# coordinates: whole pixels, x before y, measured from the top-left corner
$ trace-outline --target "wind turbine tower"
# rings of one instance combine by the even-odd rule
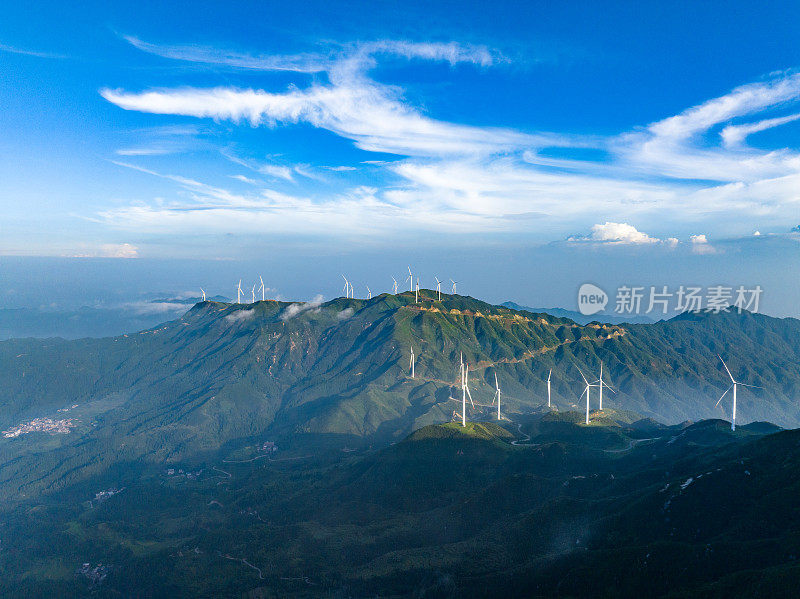
[[[241,279],[237,287],[237,304],[241,303],[241,296],[243,292],[241,288]]]
[[[256,285],[254,284],[252,288],[251,294],[252,296],[252,303],[255,303],[255,297]]]
[[[368,292],[368,299],[370,299],[372,298],[372,294],[370,289],[367,285],[366,288]]]
[[[599,410],[602,411],[603,409],[603,389],[604,387],[616,394],[615,390],[603,380],[603,364],[601,360],[600,365],[600,377],[597,382],[599,389]]]
[[[501,415],[500,400],[501,392],[498,380],[497,373],[495,370],[495,375],[496,391],[495,395],[497,402],[497,417],[498,421],[501,420]]]
[[[263,279],[260,275],[259,280],[260,278],[260,282],[261,300],[265,302],[265,286],[263,280]]]
[[[437,301],[441,302],[441,283],[437,276],[436,278],[435,276],[437,283],[436,289],[437,293]]]
[[[410,291],[414,291],[414,284],[412,271],[411,270],[409,265],[408,267],[408,272],[409,274],[406,280],[411,282],[410,283]]]
[[[393,277],[391,277],[393,281],[393,294],[396,295],[397,295],[398,291],[398,284],[397,280]]]
[[[415,377],[415,356],[413,348],[411,345],[410,364],[411,378],[414,379]]]
[[[343,289],[346,298],[350,298],[351,297],[351,293],[352,287],[350,283],[344,275],[342,275],[343,280],[344,279],[345,283]]]
[[[461,373],[462,395],[462,427],[465,427],[466,423],[466,396],[467,390],[465,374],[465,366],[463,360],[463,351],[461,354]]]
[[[740,385],[753,388],[762,388],[762,387],[747,384],[736,381],[732,375],[726,364],[718,353],[718,356],[731,380],[731,385],[722,395],[715,406],[716,407],[718,406],[726,394],[732,389],[733,391],[732,418],[731,425],[732,431],[735,431],[735,423],[737,408],[737,386]]]
[[[201,288],[200,288],[202,295],[202,301],[205,302],[206,300],[206,295],[205,291]]]
[[[548,408],[552,407],[551,406],[551,379],[552,369],[549,370],[547,381],[547,390],[548,404]]]
[[[584,391],[581,395],[581,398],[585,392],[586,398],[586,403],[585,424],[589,425],[590,421],[589,417],[590,413],[590,388],[595,385],[588,382],[588,381],[581,371],[579,370],[583,379],[585,383],[585,387]]]
[[[456,294],[456,288],[457,282],[452,279],[450,279],[450,280],[452,284],[452,293],[455,294]]]

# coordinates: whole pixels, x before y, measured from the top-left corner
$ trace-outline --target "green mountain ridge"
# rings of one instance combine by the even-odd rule
[[[560,410],[580,409],[580,371],[597,373],[602,359],[606,375],[619,394],[605,393],[605,405],[669,423],[723,416],[730,408],[725,404],[713,407],[728,381],[716,354],[723,354],[738,380],[764,387],[739,393],[740,421],[763,420],[790,427],[800,424],[796,403],[800,372],[800,321],[744,313],[688,314],[669,321],[643,325],[579,325],[567,319],[495,306],[465,296],[447,295],[434,302],[435,291],[424,290],[418,305],[410,292],[364,300],[339,298],[323,304],[262,301],[251,304],[205,302],[194,305],[182,318],[145,331],[106,339],[58,340],[11,340],[0,343],[0,429],[5,431],[36,418],[71,419],[69,434],[32,433],[0,440],[0,497],[53,491],[124,461],[165,464],[227,452],[260,437],[286,444],[308,436],[335,445],[358,446],[395,441],[426,425],[450,421],[459,406],[458,363],[461,353],[470,368],[471,391],[478,404],[490,405],[496,371],[503,391],[503,414],[513,419],[545,409],[547,372],[552,368],[554,406]],[[469,420],[492,421],[495,407],[470,408]],[[408,367],[412,345],[416,356],[416,378],[411,379]]]

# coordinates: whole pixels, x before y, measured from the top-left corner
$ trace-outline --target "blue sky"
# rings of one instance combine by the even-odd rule
[[[0,256],[60,258],[96,273],[95,287],[104,285],[93,259],[118,259],[117,272],[159,272],[179,290],[190,285],[185,262],[226,262],[227,268],[208,268],[207,286],[225,291],[239,271],[266,269],[277,293],[303,297],[336,295],[339,269],[377,287],[382,266],[397,277],[408,260],[424,264],[428,280],[453,272],[471,281],[473,294],[540,305],[574,303],[574,289],[586,279],[604,284],[763,284],[772,313],[798,315],[797,256],[800,209],[800,45],[795,42],[800,10],[796,3],[495,3],[302,3],[175,3],[170,7],[119,2],[3,7],[0,28]],[[460,263],[459,256],[470,256],[474,269]],[[5,289],[28,287],[21,278]],[[45,276],[32,265],[30,277]]]

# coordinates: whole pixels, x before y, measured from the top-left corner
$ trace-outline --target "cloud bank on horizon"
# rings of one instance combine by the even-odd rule
[[[125,228],[152,231],[268,230],[279,233],[344,234],[369,235],[401,230],[500,233],[525,232],[544,223],[596,222],[590,239],[635,244],[659,241],[635,230],[613,230],[611,221],[701,223],[719,214],[752,218],[786,229],[797,214],[800,184],[800,153],[790,148],[767,149],[748,145],[748,136],[795,121],[800,113],[791,112],[800,97],[800,73],[780,72],[635,130],[606,137],[469,125],[435,119],[405,97],[403,88],[371,76],[383,61],[410,60],[435,61],[481,69],[501,68],[509,62],[501,53],[482,46],[386,40],[335,47],[328,52],[293,55],[251,55],[205,47],[165,46],[126,37],[136,49],[168,59],[247,72],[277,71],[297,75],[298,81],[279,91],[231,86],[154,88],[137,91],[108,87],[99,90],[103,98],[127,111],[195,118],[253,128],[308,126],[328,132],[376,155],[376,160],[342,165],[303,165],[256,163],[222,152],[235,168],[228,176],[245,184],[245,189],[229,189],[172,173],[158,172],[125,162],[118,163],[171,181],[183,191],[175,198],[115,207],[98,213],[97,220]],[[349,175],[326,186],[330,173]],[[146,150],[124,154],[128,158],[147,156]],[[670,235],[663,244],[673,247],[678,241]],[[586,150],[594,152],[593,160],[583,157]],[[295,183],[289,190],[279,182]]]

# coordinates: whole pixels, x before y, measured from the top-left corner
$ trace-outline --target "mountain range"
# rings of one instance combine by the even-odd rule
[[[326,303],[290,303],[271,300],[242,305],[209,301],[196,304],[182,317],[152,329],[105,339],[59,340],[16,339],[0,343],[0,428],[9,437],[0,439],[0,497],[11,498],[64,486],[125,460],[162,464],[210,454],[260,436],[279,441],[313,436],[333,444],[357,446],[395,441],[426,425],[450,421],[459,405],[458,366],[461,355],[470,369],[471,391],[478,404],[490,405],[496,372],[502,388],[503,413],[511,417],[541,410],[546,400],[546,377],[552,368],[553,404],[559,410],[581,409],[581,372],[596,378],[602,359],[608,381],[619,393],[606,393],[606,404],[668,423],[727,415],[729,404],[714,405],[730,382],[717,355],[722,354],[739,382],[761,386],[739,393],[739,421],[765,420],[791,428],[800,422],[796,406],[800,369],[800,321],[746,313],[688,313],[668,321],[649,324],[579,325],[571,320],[491,305],[469,297],[444,294],[439,302],[434,291],[423,289],[421,302],[415,303],[413,294],[382,295],[370,300],[340,298]],[[69,432],[49,435],[36,432],[40,420],[62,421]],[[477,407],[470,419],[488,419],[494,409]],[[409,375],[410,348],[416,354],[415,379]]]
[[[142,331],[101,339],[17,339],[0,342],[0,595],[11,597],[198,597],[239,596],[552,597],[792,597],[800,576],[800,519],[793,508],[799,485],[800,443],[797,427],[796,397],[800,380],[800,321],[739,312],[689,313],[653,324],[579,324],[567,318],[488,304],[470,297],[423,291],[419,303],[411,293],[307,303],[268,301],[242,304],[208,301],[194,304],[182,317]],[[714,405],[730,382],[718,356],[722,355],[738,381],[759,386],[739,393],[739,427],[731,431],[728,404]],[[609,385],[601,412],[593,390],[590,425],[584,425],[581,372],[596,378],[601,362]],[[469,407],[467,427],[452,420],[460,404],[459,362],[464,357],[477,407]],[[496,374],[502,390],[501,421],[492,402]],[[553,406],[546,406],[546,377],[552,371]]]

